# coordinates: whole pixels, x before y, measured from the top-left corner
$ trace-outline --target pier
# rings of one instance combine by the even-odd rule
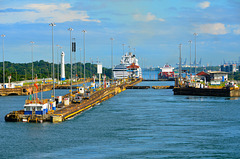
[[[174,93],[174,95],[186,95],[203,96],[211,96],[228,97],[240,97],[240,90],[238,89],[234,89],[233,87],[217,88],[204,88],[186,87],[174,87],[173,91]]]
[[[103,88],[99,90],[92,93],[89,99],[85,99],[80,103],[73,103],[72,100],[67,104],[63,104],[65,103],[59,104],[59,105],[55,111],[51,110],[46,114],[42,115],[38,115],[34,113],[27,115],[24,114],[24,110],[15,111],[11,112],[5,116],[5,121],[20,122],[61,122],[66,120],[93,107],[106,100],[122,92],[123,91],[125,91],[127,86],[133,86],[142,81],[141,79],[137,79],[128,83],[123,83],[119,85],[110,85],[112,86],[104,89]],[[67,98],[68,96],[71,100],[71,96],[70,93],[63,96],[63,98]],[[75,93],[74,91],[73,94]]]
[[[27,85],[23,86],[19,86],[15,88],[8,88],[0,89],[0,96],[12,96],[16,95],[21,96],[28,95],[31,93],[27,90],[31,90],[33,91],[36,87],[33,85]],[[53,85],[51,84],[41,84],[43,85],[38,85],[38,90],[35,90],[39,92],[42,91],[49,91],[53,89]],[[70,84],[56,84],[55,87],[55,89],[70,89]],[[77,81],[79,82],[74,82],[73,85],[75,85],[71,88],[76,89],[78,84],[83,84],[83,81]],[[93,79],[90,78],[86,79],[86,82],[91,82],[92,80]]]

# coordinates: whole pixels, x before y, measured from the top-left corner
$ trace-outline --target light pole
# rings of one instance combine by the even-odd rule
[[[92,78],[92,61],[91,63],[92,59],[91,57],[90,60],[90,78]]]
[[[84,56],[84,88],[85,86],[85,36],[86,30],[81,31],[83,32],[83,42]]]
[[[189,42],[190,50],[190,72],[189,70],[190,76],[190,81],[191,79],[191,45],[192,41],[191,40],[187,41]]]
[[[55,100],[55,77],[54,62],[54,46],[53,31],[53,27],[56,26],[55,23],[51,23],[48,25],[52,27],[52,58],[53,64],[52,69],[53,75],[52,73],[53,83],[53,100]]]
[[[2,39],[2,45],[3,59],[3,87],[4,89],[5,81],[5,70],[4,57],[4,39],[5,35],[3,34],[1,35]]]
[[[113,83],[113,79],[114,81],[113,76],[113,40],[115,39],[111,38],[110,37],[111,43],[111,60],[112,74],[112,85]]]
[[[33,72],[34,74],[33,67],[33,49],[35,41],[34,43],[34,41],[30,41],[31,45],[31,49],[32,59],[32,85],[34,83],[33,78]]]
[[[70,58],[71,68],[71,72],[70,79],[71,77],[70,81],[70,85],[71,93],[70,92],[71,95],[71,99],[72,97],[72,53],[71,42],[72,44],[71,39],[71,32],[74,30],[71,28],[67,29],[70,31]]]
[[[81,61],[82,63],[81,59],[82,61],[81,56],[81,48],[79,48],[80,54],[80,72],[79,77],[81,81],[82,75],[81,74],[82,72]]]
[[[125,44],[122,44],[123,48],[123,57],[124,55],[124,48]],[[125,72],[124,74],[125,70],[124,71],[123,69],[123,79],[124,81],[124,76]],[[125,69],[124,60],[123,63],[124,68]]]
[[[60,45],[56,45],[57,47],[57,66],[58,64],[57,73],[58,74],[57,78],[58,84],[59,82],[59,51]]]
[[[181,86],[181,72],[182,74],[181,65],[181,50],[182,44],[179,44],[179,49],[180,53],[179,60],[179,72],[180,84],[180,88]]]
[[[199,34],[195,33],[193,34],[195,37],[195,78],[196,76],[196,62],[197,64],[196,58],[197,60],[196,55],[196,36]]]

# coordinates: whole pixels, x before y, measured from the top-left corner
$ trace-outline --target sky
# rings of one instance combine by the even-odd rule
[[[197,62],[201,59],[203,65],[219,65],[224,62],[233,61],[238,61],[240,56],[240,0],[132,0],[20,0],[0,0],[0,34],[7,35],[0,41],[4,40],[4,44],[0,43],[0,61],[2,61],[2,47],[4,46],[4,51],[5,61],[9,61],[19,63],[31,62],[31,45],[30,41],[34,41],[33,52],[33,57],[34,61],[38,60],[52,61],[52,27],[48,25],[53,22],[57,25],[53,29],[54,49],[55,61],[60,60],[60,52],[64,51],[66,55],[65,58],[66,63],[70,63],[70,32],[67,28],[73,28],[71,34],[71,38],[75,38],[77,44],[76,61],[83,61],[84,35],[82,31],[86,29],[85,38],[85,44],[86,62],[91,62],[95,63],[100,60],[104,67],[111,67],[111,55],[113,47],[113,64],[116,65],[120,63],[120,59],[124,52],[130,51],[135,53],[142,67],[153,67],[162,66],[167,63],[175,66],[178,61],[180,51],[179,47],[182,43],[181,52],[183,60],[187,59],[187,63],[190,63],[190,46],[191,48],[191,60],[195,59],[195,41],[196,39],[196,48]],[[198,34],[195,39],[194,32]],[[59,44],[62,48],[57,47]],[[191,39],[192,43],[188,43]],[[72,56],[74,61],[74,53]]]

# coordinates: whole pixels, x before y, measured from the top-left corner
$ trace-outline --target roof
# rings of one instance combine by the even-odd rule
[[[199,73],[198,72],[197,76],[208,76],[210,74],[208,74],[203,71]]]
[[[208,73],[212,74],[228,74],[228,72],[220,71],[212,71]]]
[[[131,65],[126,68],[136,69],[140,67],[140,66],[134,64],[136,63],[132,63]]]

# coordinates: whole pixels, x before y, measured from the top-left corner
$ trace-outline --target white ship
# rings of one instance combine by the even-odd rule
[[[120,61],[121,63],[114,68],[113,71],[114,79],[118,79],[129,78],[142,78],[142,72],[141,68],[138,63],[138,60],[135,55],[134,55],[130,52],[127,54],[123,55]]]

